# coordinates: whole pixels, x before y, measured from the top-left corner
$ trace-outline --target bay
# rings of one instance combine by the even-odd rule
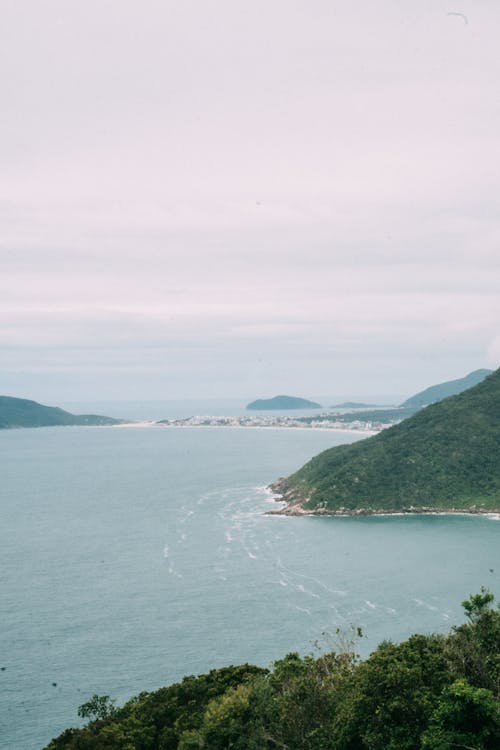
[[[500,523],[488,517],[438,516],[351,518],[287,518],[264,515],[274,504],[265,488],[270,481],[299,467],[307,459],[330,446],[360,438],[355,433],[300,430],[133,427],[127,428],[84,428],[80,427],[0,431],[1,507],[0,543],[1,617],[0,747],[12,750],[38,750],[68,725],[78,725],[77,707],[95,693],[112,695],[119,703],[140,691],[153,689],[210,668],[247,661],[267,665],[291,650],[309,652],[338,645],[337,627],[349,635],[350,625],[361,626],[366,634],[357,647],[364,656],[383,638],[401,640],[413,632],[443,631],[463,619],[459,602],[485,584],[498,593]]]

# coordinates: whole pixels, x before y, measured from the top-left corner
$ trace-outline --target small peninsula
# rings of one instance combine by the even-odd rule
[[[429,512],[467,512],[471,513],[500,512],[500,368],[473,388],[422,409],[398,424],[357,443],[335,447],[320,454],[291,476],[278,480],[271,487],[288,505],[275,513],[293,515],[305,514],[350,515]]]
[[[269,399],[259,399],[247,404],[246,409],[251,410],[276,410],[322,408],[320,404],[303,398],[296,397],[285,395],[278,395]]]
[[[123,424],[126,420],[91,414],[75,415],[60,408],[47,406],[31,400],[5,396],[0,396],[0,429],[41,427],[50,426],[105,426]]]

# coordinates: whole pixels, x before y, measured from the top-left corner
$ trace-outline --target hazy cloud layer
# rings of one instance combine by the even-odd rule
[[[276,390],[304,394],[405,394],[443,378],[458,376],[478,367],[500,365],[500,172],[499,7],[495,2],[465,2],[458,8],[446,2],[341,2],[303,0],[174,2],[169,1],[3,2],[0,32],[2,98],[0,212],[0,392],[43,398],[137,397],[144,390],[153,398],[193,395],[272,395]]]

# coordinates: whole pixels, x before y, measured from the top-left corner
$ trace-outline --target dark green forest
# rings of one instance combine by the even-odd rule
[[[364,662],[357,657],[353,640],[332,652],[306,656],[290,653],[267,670],[249,665],[221,668],[197,677],[187,677],[181,682],[150,693],[142,693],[118,709],[110,697],[95,695],[80,707],[78,714],[89,722],[81,729],[68,729],[48,745],[45,750],[276,750],[457,750],[498,750],[500,743],[500,615],[490,592],[483,588],[463,603],[467,620],[447,635],[414,635],[399,645],[385,640]]]
[[[343,509],[352,510],[358,509],[395,511],[411,508],[500,510],[500,369],[474,387],[421,410],[414,415],[374,436],[353,444],[338,446],[319,454],[293,475],[273,485],[286,499],[300,501],[304,509],[332,511]]]

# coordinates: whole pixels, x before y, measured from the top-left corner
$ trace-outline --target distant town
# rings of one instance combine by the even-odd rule
[[[281,415],[226,416],[194,416],[186,418],[172,418],[159,421],[155,424],[170,427],[212,427],[265,428],[287,428],[320,429],[378,432],[393,425],[395,422],[353,420],[348,422],[343,420],[337,415],[320,414],[313,417],[296,417]]]

